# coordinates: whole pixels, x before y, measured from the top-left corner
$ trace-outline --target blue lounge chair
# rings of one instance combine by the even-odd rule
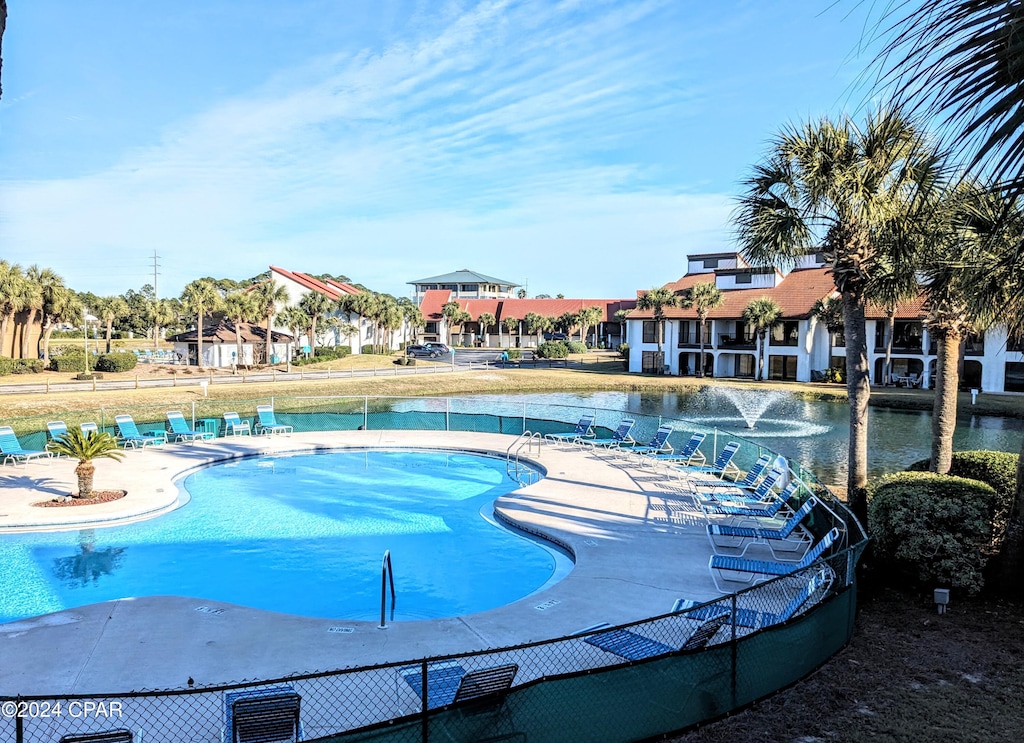
[[[124,414],[115,416],[115,420],[118,430],[118,439],[124,448],[136,448],[149,446],[159,446],[166,443],[166,434],[162,432],[148,432],[144,434],[140,432],[131,415]]]
[[[691,479],[703,475],[713,475],[717,481],[724,481],[726,476],[732,476],[733,480],[737,479],[740,471],[732,461],[740,446],[740,442],[729,442],[722,450],[712,465],[708,466],[686,467],[676,467],[672,468],[677,474]]]
[[[631,445],[636,443],[630,434],[632,429],[635,425],[635,420],[631,419],[623,419],[617,428],[613,433],[611,438],[605,439],[580,440],[580,443],[589,445],[595,447],[601,447],[612,448],[621,446],[625,444]]]
[[[708,434],[699,432],[691,435],[688,441],[678,452],[662,453],[653,453],[652,458],[656,461],[670,463],[677,463],[687,466],[698,466],[703,465],[706,461],[705,456],[700,452],[699,448]]]
[[[703,504],[727,504],[751,505],[766,504],[774,499],[774,489],[783,476],[783,471],[773,468],[761,481],[757,487],[750,491],[729,490],[723,491],[713,484],[705,485],[709,490],[701,491],[702,484],[698,482],[694,484],[698,488],[697,499]]]
[[[714,488],[717,493],[727,488],[730,493],[734,492],[740,495],[745,495],[755,489],[761,478],[769,472],[768,466],[774,458],[769,454],[762,454],[742,479],[728,483],[717,480],[709,480],[697,482],[698,487]]]
[[[583,640],[587,643],[630,661],[635,661],[679,651],[692,651],[704,648],[724,624],[728,617],[728,611],[722,610],[715,615],[703,620],[688,635],[680,647],[673,647],[628,629],[620,628],[588,636]]]
[[[80,428],[83,434],[87,437],[91,434],[95,433],[99,433],[99,429],[98,425],[94,422],[84,422],[80,424]]]
[[[189,428],[188,424],[181,411],[167,411],[166,415],[171,429],[167,436],[171,441],[193,441],[197,439],[211,439],[215,435],[211,432],[197,431]]]
[[[742,607],[737,607],[733,617],[730,606],[723,603],[711,603],[701,604],[695,601],[683,599],[677,600],[672,608],[672,612],[683,612],[689,617],[696,619],[704,619],[724,613],[728,614],[726,623],[753,630],[760,629],[785,622],[797,615],[804,606],[814,597],[816,603],[827,594],[835,578],[834,570],[825,562],[793,578],[806,578],[797,592],[779,613]]]
[[[241,420],[237,412],[225,412],[223,416],[225,424],[224,436],[248,435],[252,435],[252,429],[249,420]]]
[[[124,729],[116,729],[101,732],[69,735],[65,735],[59,739],[59,743],[133,743],[133,735],[130,730]]]
[[[752,544],[768,545],[776,559],[781,559],[778,553],[800,556],[811,544],[810,534],[798,529],[803,520],[807,517],[818,503],[817,499],[812,496],[778,528],[723,524],[707,524],[706,529],[713,551],[717,554],[734,554],[742,557]],[[728,553],[721,550],[733,550]]]
[[[13,430],[10,426],[1,426],[0,431],[0,453],[3,457],[3,463],[12,462],[16,464],[20,462],[24,463],[32,459],[52,457],[52,452],[45,450],[27,450],[22,447]]]
[[[593,429],[595,420],[595,416],[590,414],[582,416],[572,432],[562,433],[553,433],[545,434],[544,439],[556,443],[567,441],[573,443],[584,438],[592,438],[596,435]]]
[[[293,432],[293,426],[277,423],[273,408],[268,405],[257,406],[258,421],[256,425],[256,434],[276,434],[289,433]]]
[[[839,529],[835,527],[823,537],[796,563],[761,560],[722,555],[712,555],[709,562],[709,569],[718,590],[724,593],[732,592],[732,589],[722,587],[722,581],[750,584],[776,576],[788,575],[807,568],[839,539]]]
[[[432,709],[457,703],[468,702],[501,701],[511,687],[519,668],[517,664],[502,665],[468,672],[454,660],[427,665],[427,708]],[[420,666],[402,668],[399,673],[409,686],[422,698],[422,690],[423,680]]]
[[[47,423],[48,440],[45,446],[46,450],[52,451],[54,446],[60,438],[66,434],[68,430],[65,421],[52,421]],[[60,455],[55,453],[56,457]]]
[[[701,508],[707,516],[717,515],[748,518],[771,519],[788,508],[788,502],[799,490],[803,486],[799,481],[793,480],[771,503],[759,502],[750,502],[746,503],[738,502],[702,503]]]
[[[659,427],[657,431],[650,441],[645,445],[637,445],[632,448],[631,451],[638,454],[651,455],[659,453],[671,454],[674,450],[668,440],[673,430],[673,426],[669,424],[664,424]]]

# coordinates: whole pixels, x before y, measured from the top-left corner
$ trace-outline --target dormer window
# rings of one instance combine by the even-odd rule
[[[735,284],[752,284],[752,275],[749,271],[735,274]]]
[[[703,261],[703,269],[714,269],[719,267],[720,262],[720,258],[704,258]]]

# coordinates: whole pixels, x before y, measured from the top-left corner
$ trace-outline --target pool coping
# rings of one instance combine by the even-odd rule
[[[525,531],[541,534],[572,552],[577,564],[559,583],[505,606],[463,617],[394,623],[382,631],[375,623],[300,617],[188,597],[148,597],[107,602],[0,625],[0,646],[6,662],[0,672],[0,695],[98,693],[140,689],[177,689],[193,678],[196,687],[366,665],[514,645],[563,636],[600,622],[617,624],[667,613],[678,597],[704,600],[719,596],[706,567],[710,549],[698,510],[667,480],[621,455],[546,445],[524,459],[546,470],[547,477],[495,500],[495,516]],[[459,450],[504,457],[515,436],[467,432],[347,431],[220,439],[130,452],[123,463],[100,462],[97,486],[127,489],[132,498],[83,508],[100,510],[104,525],[117,517],[133,520],[171,508],[179,495],[173,482],[194,469],[225,459],[303,451],[384,448]],[[0,533],[10,532],[42,493],[74,483],[74,461],[56,460],[17,467],[18,485],[5,488]],[[86,528],[99,522],[69,513],[64,528]],[[78,511],[75,507],[39,510]]]

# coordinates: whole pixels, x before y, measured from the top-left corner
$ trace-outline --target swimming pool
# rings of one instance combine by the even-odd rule
[[[198,470],[180,482],[192,500],[184,507],[155,519],[130,525],[74,531],[4,535],[0,540],[0,570],[6,589],[0,593],[0,623],[117,598],[165,595],[188,596],[304,616],[379,621],[381,565],[384,550],[391,551],[397,595],[395,621],[463,615],[483,611],[515,601],[564,576],[572,563],[553,548],[497,525],[490,517],[490,503],[519,485],[507,475],[504,459],[453,452],[366,450],[234,460]]]

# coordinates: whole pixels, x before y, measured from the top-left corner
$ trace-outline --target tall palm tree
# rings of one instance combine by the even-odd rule
[[[508,332],[509,336],[509,347],[512,347],[512,332],[518,332],[519,326],[519,319],[512,316],[503,317],[502,324]]]
[[[639,296],[637,303],[637,309],[644,311],[653,311],[653,317],[656,324],[658,356],[660,360],[659,365],[663,363],[664,356],[662,350],[664,338],[665,315],[663,310],[667,307],[679,307],[683,301],[679,295],[664,287],[650,289]]]
[[[153,324],[153,340],[154,349],[159,348],[160,334],[161,330],[177,320],[178,314],[174,301],[167,299],[157,299],[148,304],[149,318]]]
[[[92,463],[94,459],[107,458],[120,461],[125,456],[124,451],[118,448],[116,439],[110,434],[106,432],[92,431],[86,434],[76,426],[70,428],[51,445],[51,450],[58,455],[63,454],[78,461],[75,471],[78,481],[78,493],[73,497],[85,499],[92,497],[95,467]]]
[[[277,315],[277,322],[288,329],[292,337],[291,348],[288,358],[289,368],[291,360],[298,352],[298,342],[300,335],[311,327],[311,319],[306,311],[299,306],[288,306],[283,308]]]
[[[0,344],[5,341],[10,323],[14,317],[22,308],[25,277],[20,265],[12,264],[5,260],[0,259]],[[11,357],[15,357],[13,339],[12,338]],[[4,347],[0,346],[0,355],[3,355]]]
[[[866,126],[860,129],[849,119],[837,124],[826,119],[797,128],[789,127],[774,138],[767,158],[746,181],[736,214],[738,237],[744,255],[755,265],[791,266],[809,250],[821,245],[843,303],[846,344],[846,376],[850,410],[848,500],[856,516],[866,520],[867,453],[870,386],[865,316],[866,300],[884,248],[896,270],[916,264],[918,243],[911,238],[918,227],[914,217],[939,176],[939,160],[912,123],[896,112],[883,112],[869,117]]]
[[[566,333],[567,337],[571,337],[572,329],[579,324],[578,315],[577,313],[569,312],[565,312],[556,319],[556,327],[560,327]]]
[[[272,325],[274,316],[277,311],[277,304],[286,304],[289,300],[289,296],[285,287],[277,285],[271,277],[261,283],[257,284],[252,291],[256,301],[257,311],[257,316],[262,317],[265,321],[266,336],[263,363],[270,363],[272,344]]]
[[[389,294],[384,294],[382,300],[380,316],[382,351],[389,354],[394,346],[394,333],[402,327],[404,315],[395,297]],[[384,333],[388,333],[386,339]]]
[[[595,328],[595,337],[593,347],[597,347],[596,329],[604,316],[604,310],[596,306],[590,306],[581,309],[577,315],[581,330],[581,342],[585,343],[591,327]]]
[[[751,326],[757,338],[758,346],[758,362],[757,381],[761,381],[764,377],[765,349],[768,332],[779,323],[782,316],[782,310],[775,301],[767,297],[762,297],[753,300],[747,304],[742,313],[743,320]]]
[[[58,275],[57,280],[44,289],[42,350],[44,365],[49,365],[49,345],[51,336],[58,324],[75,322],[82,316],[83,308],[77,294],[65,285]]]
[[[236,337],[236,345],[235,360],[236,364],[244,364],[243,355],[241,325],[253,322],[258,316],[258,310],[255,296],[251,292],[237,291],[227,295],[224,299],[223,308],[227,317],[233,325]]]
[[[418,335],[418,331],[425,326],[425,320],[420,309],[412,300],[407,297],[402,297],[398,299],[398,304],[403,315],[403,344],[408,345],[408,331],[412,329],[414,340]]]
[[[542,344],[542,333],[549,332],[554,328],[554,319],[531,312],[525,315],[524,320],[527,332],[536,334],[537,340],[537,348]]]
[[[724,301],[724,295],[714,282],[696,282],[690,289],[687,294],[689,304],[696,312],[699,324],[699,350],[698,377],[704,377],[705,361],[705,327],[711,311],[721,306]]]
[[[616,311],[614,316],[616,321],[620,324],[620,344],[626,341],[626,324],[631,310],[621,309]]]
[[[939,0],[919,7],[898,4],[880,26],[898,31],[877,59],[882,68],[881,85],[897,88],[899,94],[928,113],[944,117],[954,146],[967,156],[970,168],[979,167],[1006,184],[1000,232],[1019,235],[1022,219],[1018,198],[1024,188],[1024,122],[1020,114],[1024,101],[1024,86],[1020,85],[1021,33],[1024,9],[1021,3],[998,0]],[[971,304],[982,313],[999,307],[1011,333],[1024,333],[1024,248],[1020,239],[1014,243],[998,240],[984,262],[965,267],[972,279]],[[1017,467],[1017,489],[1002,552],[1002,578],[1006,589],[1024,594],[1024,438]]]
[[[299,308],[309,317],[310,323],[309,328],[310,334],[309,343],[311,352],[315,357],[316,341],[316,333],[318,320],[323,316],[329,313],[333,308],[335,303],[327,296],[318,292],[312,291],[303,296],[299,302]]]
[[[827,347],[828,351],[826,363],[827,367],[831,368],[833,351],[833,336],[843,330],[843,307],[842,302],[838,297],[830,295],[822,299],[816,300],[811,311],[811,316],[824,326],[827,332],[828,340]]]
[[[456,334],[454,329],[463,325],[471,319],[468,313],[464,311],[458,301],[452,300],[443,304],[441,314],[444,318],[449,329],[449,342],[452,346],[456,345],[455,338]]]
[[[208,279],[198,279],[188,283],[182,293],[181,300],[186,312],[196,315],[197,329],[197,365],[200,367],[204,366],[203,344],[203,322],[205,315],[217,309],[222,305],[223,299],[215,284]]]
[[[105,326],[106,354],[111,352],[111,342],[113,325],[117,320],[126,316],[129,312],[129,308],[127,303],[123,297],[115,295],[111,296],[103,297],[98,305],[95,309],[100,319],[104,322]]]
[[[41,315],[45,299],[44,295],[45,287],[54,280],[55,274],[49,269],[42,269],[37,265],[32,265],[26,270],[22,301],[23,309],[29,311],[24,323],[24,331],[21,335],[20,358],[38,358],[38,348],[36,354],[30,354],[29,347],[30,332],[35,324],[37,313]]]
[[[483,312],[478,316],[477,321],[480,327],[481,335],[487,335],[489,341],[489,329],[495,325],[497,321],[495,315],[489,312]]]

